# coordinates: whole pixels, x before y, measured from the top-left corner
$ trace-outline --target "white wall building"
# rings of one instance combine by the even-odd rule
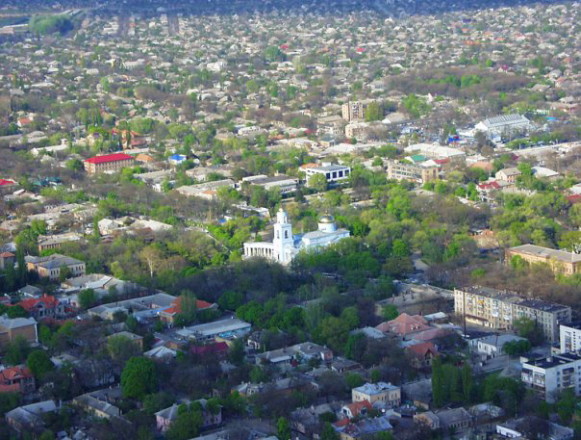
[[[312,167],[304,168],[305,174],[306,172],[307,181],[313,176],[317,174],[321,174],[325,176],[328,183],[331,183],[343,181],[349,178],[351,171],[351,167],[340,165],[327,164],[317,167]]]
[[[244,258],[259,257],[264,258],[284,264],[289,264],[292,260],[301,250],[310,251],[325,247],[351,235],[347,229],[338,229],[331,216],[324,216],[319,220],[318,230],[299,235],[293,235],[292,230],[292,224],[289,222],[287,213],[281,208],[277,214],[277,219],[274,225],[274,237],[273,242],[248,242],[244,243]]]
[[[581,352],[581,322],[575,322],[577,323],[565,324],[560,324],[560,349],[561,353],[576,352]]]
[[[567,389],[572,389],[577,397],[581,394],[581,356],[574,353],[565,353],[545,358],[523,362],[522,366],[521,379],[526,386],[540,393],[545,400],[549,403],[554,403],[558,394]]]

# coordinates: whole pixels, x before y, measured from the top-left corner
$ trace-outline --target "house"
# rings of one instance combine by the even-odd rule
[[[268,177],[264,175],[260,175],[256,176],[251,176],[243,178],[242,181],[255,186],[260,186],[268,191],[274,189],[278,191],[283,195],[290,194],[296,191],[298,186],[299,180],[298,178],[282,175]]]
[[[366,418],[352,423],[336,422],[333,426],[335,430],[339,433],[341,440],[358,440],[372,436],[381,432],[389,431],[393,429],[387,416],[382,416],[374,418]]]
[[[155,413],[156,419],[156,425],[158,430],[163,433],[167,432],[171,425],[177,418],[179,411],[179,405],[174,403],[171,407],[166,408]],[[222,407],[218,406],[216,411],[212,412],[207,406],[208,402],[206,399],[200,399],[191,403],[190,405],[200,404],[202,410],[203,422],[201,428],[206,428],[218,425],[222,423]]]
[[[341,409],[341,414],[351,420],[357,417],[367,415],[369,411],[373,409],[373,407],[369,401],[365,400],[362,401],[354,402],[343,406]]]
[[[122,395],[120,387],[116,387],[92,392],[81,395],[74,398],[72,404],[101,419],[108,419],[120,417],[122,414],[120,408],[115,405],[116,402],[120,400]]]
[[[534,360],[526,360],[522,362],[521,381],[529,388],[537,392],[549,403],[554,403],[559,393],[567,389],[571,389],[577,397],[581,395],[581,375],[578,374],[581,369],[581,355],[574,353],[563,353],[560,354]]]
[[[57,249],[61,248],[63,244],[73,242],[81,241],[82,239],[81,235],[73,232],[69,232],[69,233],[49,235],[38,235],[38,249],[40,253],[46,250],[50,250]]]
[[[333,354],[331,350],[327,348],[310,342],[306,342],[292,346],[266,352],[256,355],[256,361],[257,365],[274,365],[285,369],[307,362],[312,359],[316,359],[322,362],[330,362],[333,358]]]
[[[44,294],[39,298],[31,298],[22,300],[18,304],[28,312],[31,316],[37,320],[41,320],[47,318],[59,318],[65,316],[65,304],[61,302],[55,297],[51,295]]]
[[[511,183],[516,183],[518,177],[522,174],[518,168],[513,167],[511,168],[506,168],[498,171],[495,175],[495,179],[500,180]]]
[[[172,326],[175,322],[175,318],[182,312],[181,305],[182,297],[177,297],[172,303],[170,307],[164,310],[160,311],[159,316],[160,320]],[[214,310],[218,308],[218,305],[214,303],[210,303],[202,300],[196,299],[196,311]]]
[[[134,333],[133,333],[126,331],[122,331],[113,334],[107,337],[107,339],[109,339],[119,337],[125,338],[132,342],[135,346],[139,348],[140,351],[143,351],[143,337]]]
[[[551,269],[556,273],[561,273],[569,276],[577,273],[581,273],[581,254],[562,250],[558,250],[530,244],[523,245],[510,248],[506,251],[506,262],[509,263],[513,257],[518,256],[530,264],[541,263],[548,264]]]
[[[477,345],[477,351],[480,355],[484,356],[488,359],[496,357],[504,354],[504,345],[510,342],[515,342],[526,341],[526,339],[515,335],[505,334],[500,335],[494,335],[485,337],[478,340]]]
[[[406,351],[410,358],[412,365],[416,368],[426,368],[431,367],[434,358],[439,355],[438,351],[435,345],[431,342],[425,342],[417,344],[406,347]]]
[[[86,159],[84,162],[85,169],[89,174],[106,173],[111,173],[118,172],[124,168],[127,167],[133,166],[135,161],[133,156],[123,153],[113,153],[115,154],[104,155]]]
[[[390,383],[380,382],[375,383],[367,383],[361,386],[352,389],[352,401],[355,402],[368,401],[373,407],[377,403],[381,404],[382,407],[395,407],[400,405],[401,401],[401,388]]]
[[[496,433],[505,438],[528,438],[528,436],[538,434],[541,432],[544,434],[543,438],[550,440],[573,440],[575,433],[573,429],[560,425],[556,423],[533,416],[514,419],[496,425]]]
[[[18,407],[6,413],[5,418],[8,425],[13,429],[20,434],[24,432],[35,433],[39,433],[44,430],[45,424],[43,416],[48,413],[52,413],[57,411],[57,406],[53,400],[49,400]]]
[[[33,271],[37,273],[40,278],[48,278],[52,281],[58,280],[61,274],[61,268],[66,267],[70,271],[70,275],[75,276],[81,276],[85,274],[85,262],[60,254],[56,253],[45,257],[41,257],[29,256],[25,257],[28,271]]]
[[[402,313],[394,319],[380,324],[375,328],[385,333],[392,333],[404,338],[419,332],[430,329],[430,327],[427,322],[422,316],[418,315],[411,316],[406,313]]]
[[[15,392],[23,394],[34,392],[35,388],[35,380],[32,373],[28,367],[21,365],[0,370],[0,393],[9,392]]]
[[[16,262],[16,255],[10,252],[3,252],[1,253],[0,254],[0,270],[5,270],[9,267],[13,267]]]
[[[34,318],[8,318],[5,314],[0,317],[0,348],[5,347],[8,343],[13,342],[17,337],[22,337],[32,344],[38,343],[37,323]]]
[[[472,415],[463,407],[458,408],[443,410],[436,412],[429,411],[415,415],[413,419],[426,425],[433,430],[442,429],[448,431],[459,432],[468,428],[472,425],[473,419]]]
[[[167,347],[163,345],[161,345],[143,353],[144,356],[155,360],[164,361],[168,361],[177,357],[177,351],[173,349]]]

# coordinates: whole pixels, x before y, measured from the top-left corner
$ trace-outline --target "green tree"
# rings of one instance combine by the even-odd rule
[[[285,417],[280,417],[277,421],[277,435],[278,439],[283,440],[290,440],[291,438],[291,432],[290,425],[288,419],[284,418]]]
[[[186,440],[197,437],[203,424],[203,417],[201,412],[197,407],[196,409],[184,408],[185,404],[178,408],[178,415],[174,422],[171,424],[169,429],[166,434],[167,440]]]
[[[437,356],[432,363],[432,397],[435,408],[441,408],[445,403],[445,384],[444,371],[441,359]]]
[[[515,330],[518,335],[525,338],[529,340],[532,345],[541,345],[544,341],[544,336],[543,332],[541,328],[536,321],[525,317],[521,317],[513,320],[513,326]]]
[[[122,335],[113,335],[108,338],[107,343],[107,350],[110,356],[114,359],[121,362],[125,361],[134,356],[136,356],[140,353],[140,349],[138,345],[126,336]]]
[[[13,341],[8,344],[5,353],[3,360],[10,365],[17,365],[25,361],[30,351],[30,345],[26,339],[22,336],[17,336]]]
[[[79,292],[78,297],[78,301],[80,308],[85,309],[85,310],[93,306],[97,303],[97,295],[93,289],[86,289]]]
[[[318,192],[323,192],[327,190],[328,186],[327,180],[324,174],[316,173],[308,178],[308,186]]]
[[[122,372],[121,379],[121,385],[124,396],[130,398],[143,398],[145,395],[155,391],[157,387],[157,375],[155,365],[152,360],[144,357],[132,357],[127,362]]]
[[[330,422],[325,422],[325,423],[322,430],[321,436],[321,440],[339,440],[340,436],[338,432],[334,429]]]
[[[376,101],[372,101],[374,102],[369,103],[364,112],[365,121],[368,122],[378,121],[382,119],[384,115],[382,105]]]
[[[26,363],[28,367],[34,375],[36,379],[41,379],[47,374],[54,370],[54,365],[45,351],[41,350],[35,350],[28,355]]]
[[[382,307],[382,316],[385,320],[389,321],[394,319],[398,317],[399,315],[399,311],[398,311],[396,306],[392,304],[387,304]]]
[[[522,340],[518,341],[510,341],[504,344],[503,350],[507,355],[512,356],[519,356],[523,355],[527,353],[531,350],[531,343],[527,340]]]

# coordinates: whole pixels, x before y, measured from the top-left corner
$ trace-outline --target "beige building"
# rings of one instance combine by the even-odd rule
[[[82,239],[81,235],[72,232],[68,233],[51,235],[38,235],[38,249],[40,253],[46,250],[58,249],[64,244],[70,242],[79,241]]]
[[[387,179],[404,180],[412,181],[420,183],[424,183],[438,179],[439,175],[439,166],[436,164],[431,165],[427,164],[426,165],[409,163],[393,160],[388,160],[387,169]]]
[[[90,174],[102,173],[106,172],[111,173],[117,172],[126,167],[133,166],[135,161],[133,156],[123,153],[116,153],[107,155],[93,157],[85,160],[84,165],[86,171]]]
[[[543,263],[548,264],[555,273],[561,273],[567,275],[572,275],[581,272],[581,254],[561,250],[557,250],[530,244],[523,245],[511,248],[506,251],[506,260],[508,264],[513,256],[518,256],[530,264],[539,263]]]
[[[378,402],[384,405],[393,407],[401,405],[401,388],[390,383],[379,382],[377,383],[367,383],[359,387],[352,389],[352,402],[358,402],[367,401],[372,405]]]
[[[517,179],[521,174],[521,173],[517,168],[513,167],[511,168],[507,168],[500,170],[495,174],[495,179],[500,180],[511,183],[516,183]]]
[[[61,274],[62,268],[68,268],[71,277],[76,277],[85,275],[85,262],[60,254],[54,254],[46,257],[26,257],[27,269],[30,271],[36,272],[40,278],[48,278],[52,281],[58,280]]]
[[[515,292],[504,291],[478,286],[454,289],[454,309],[456,314],[464,317],[467,322],[498,330],[512,330],[514,320],[521,318],[526,318],[536,321],[548,341],[553,342],[559,340],[559,324],[571,322],[571,307],[534,299],[526,299],[519,296]]]
[[[9,343],[13,341],[18,337],[24,337],[28,342],[33,344],[38,342],[37,327],[37,321],[33,318],[17,318],[11,319],[4,315],[0,317],[0,348],[4,347]]]

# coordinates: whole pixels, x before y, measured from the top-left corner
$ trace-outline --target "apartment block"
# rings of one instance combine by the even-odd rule
[[[355,402],[367,401],[372,405],[379,402],[385,405],[394,407],[400,405],[401,401],[401,388],[390,383],[379,382],[377,383],[367,383],[359,387],[352,389],[352,401]]]
[[[473,286],[454,290],[454,310],[457,315],[464,316],[467,322],[498,330],[513,330],[513,321],[519,318],[526,318],[536,321],[548,341],[553,342],[557,341],[559,337],[559,325],[571,323],[571,307],[535,299],[526,299],[513,292],[500,290],[478,286]]]
[[[574,353],[564,353],[561,354],[535,360],[528,360],[522,363],[521,380],[527,387],[536,391],[549,403],[554,403],[558,394],[563,391],[571,388],[578,397],[581,393],[581,356]]]
[[[564,324],[560,324],[560,349],[561,353],[576,352],[581,352],[581,322],[574,322],[576,323]]]
[[[406,180],[420,183],[424,183],[438,179],[439,173],[439,167],[436,163],[432,165],[428,164],[414,164],[393,160],[389,160],[387,166],[387,175],[388,179],[402,180]]]

